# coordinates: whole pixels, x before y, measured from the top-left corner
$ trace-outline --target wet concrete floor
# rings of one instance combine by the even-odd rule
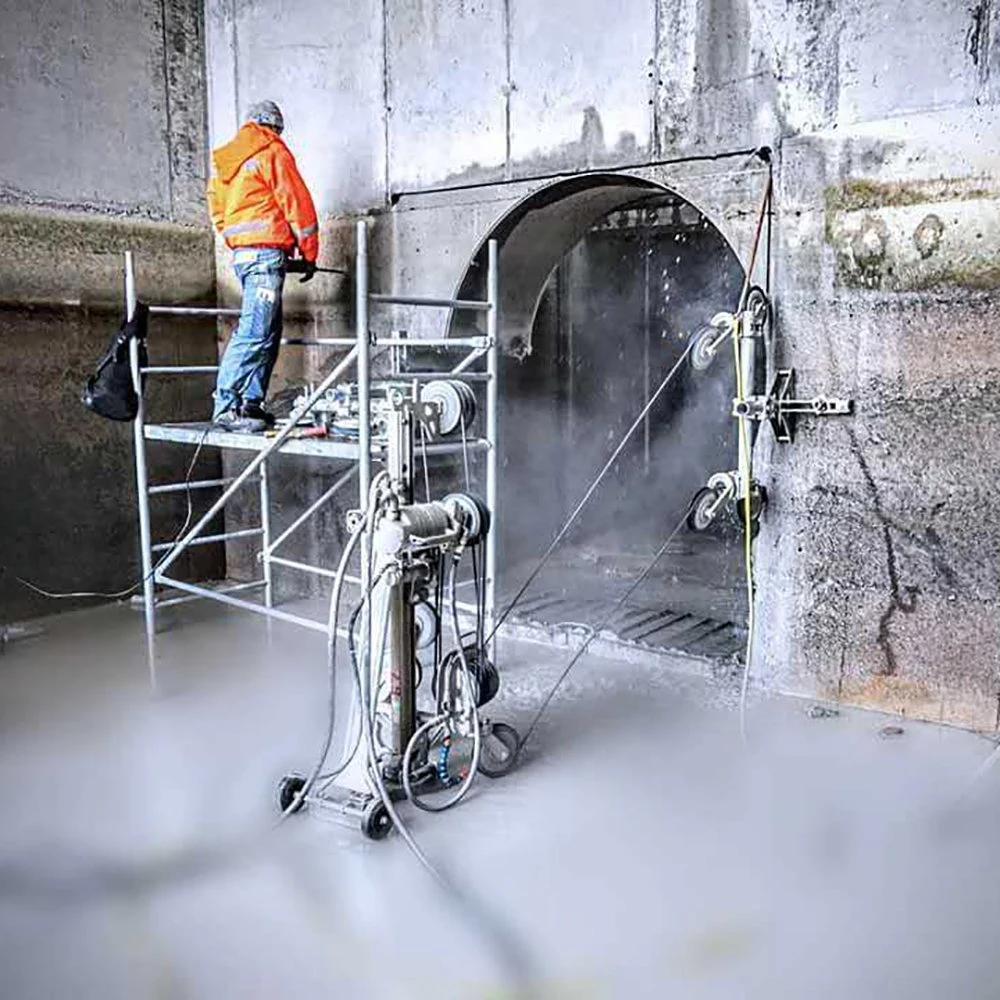
[[[467,802],[441,816],[402,809],[415,837],[459,889],[446,894],[420,869],[396,833],[380,844],[313,814],[299,815],[273,833],[275,782],[288,770],[309,768],[322,735],[326,698],[324,638],[225,609],[190,606],[179,610],[158,642],[158,693],[150,697],[140,617],[127,607],[112,607],[47,619],[45,636],[12,643],[0,660],[0,994],[4,998],[449,997],[996,997],[1000,992],[997,837],[1000,832],[1000,769],[985,778],[959,808],[955,798],[993,744],[973,734],[852,711],[816,718],[808,701],[757,695],[748,708],[749,745],[741,743],[734,686],[649,665],[585,658],[553,702],[514,775],[479,781]],[[489,713],[523,728],[569,654],[537,645],[510,643],[500,649],[504,688]],[[341,702],[350,694],[345,666]]]

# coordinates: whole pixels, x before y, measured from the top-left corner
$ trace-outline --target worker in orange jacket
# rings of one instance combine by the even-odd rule
[[[213,225],[233,252],[232,264],[243,291],[240,319],[221,360],[214,397],[213,424],[229,431],[261,432],[275,422],[263,406],[271,374],[278,355],[282,330],[282,293],[287,264],[297,251],[305,282],[315,274],[319,245],[317,217],[314,204],[290,151],[280,137],[284,127],[282,112],[273,101],[255,103],[233,140],[213,150],[207,199]]]

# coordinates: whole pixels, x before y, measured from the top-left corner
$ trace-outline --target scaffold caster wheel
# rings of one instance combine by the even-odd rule
[[[509,773],[516,765],[520,743],[519,735],[513,727],[504,723],[493,723],[483,736],[478,769],[480,773],[490,778],[500,778]]]
[[[293,813],[301,810],[305,805],[304,797],[292,810],[291,808],[296,798],[305,786],[305,778],[300,775],[293,774],[282,777],[278,787],[278,803],[281,813],[288,813],[290,809]]]
[[[393,824],[385,805],[380,799],[376,798],[364,810],[361,823],[361,830],[365,837],[372,840],[380,840],[385,838],[391,830]]]
[[[691,503],[687,517],[687,525],[693,532],[705,532],[714,521],[718,513],[717,503],[719,499],[719,495],[716,490],[709,487],[703,487],[695,495]],[[716,511],[712,511],[713,506],[716,506]]]

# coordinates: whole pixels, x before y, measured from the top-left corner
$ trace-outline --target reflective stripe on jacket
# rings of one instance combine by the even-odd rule
[[[233,140],[215,149],[212,155],[212,171],[207,190],[208,204],[213,224],[230,248],[253,246],[274,246],[290,251],[296,244],[303,258],[314,262],[318,255],[318,224],[314,204],[291,153],[276,132],[249,121],[241,127]]]

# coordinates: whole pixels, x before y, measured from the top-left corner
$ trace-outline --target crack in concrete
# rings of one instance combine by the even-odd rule
[[[892,676],[898,674],[898,662],[892,642],[890,627],[896,613],[912,614],[916,609],[920,588],[916,586],[901,586],[892,532],[894,525],[883,509],[879,490],[865,458],[856,434],[853,428],[846,428],[852,451],[858,463],[872,499],[873,508],[881,526],[886,555],[886,563],[889,580],[889,603],[880,617],[876,641],[885,658],[885,676]]]

